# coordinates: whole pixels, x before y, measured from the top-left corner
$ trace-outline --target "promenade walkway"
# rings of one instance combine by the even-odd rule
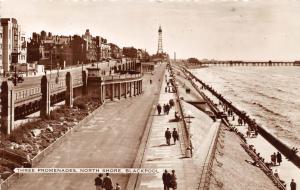
[[[159,65],[155,69],[154,76],[145,75],[143,83],[143,94],[139,96],[125,99],[117,100],[113,102],[107,102],[101,109],[95,117],[84,126],[78,129],[70,136],[39,164],[38,167],[60,167],[64,168],[77,167],[99,168],[110,167],[131,167],[135,159],[150,111],[153,107],[153,101],[157,95],[160,88],[160,84],[159,79],[162,78],[165,66]],[[94,179],[97,174],[26,174],[15,184],[9,190],[41,190],[39,189],[48,190],[85,190],[94,189]],[[111,175],[114,182],[118,182],[124,188],[128,181],[129,175]],[[153,83],[149,82],[151,76]]]
[[[265,159],[265,162],[271,162],[271,156],[274,152],[275,153],[277,154],[278,150],[265,139],[260,135],[254,138],[247,138],[247,137],[246,133],[248,129],[248,125],[239,126],[237,120],[238,120],[238,116],[234,114],[233,114],[235,118],[234,121],[232,116],[230,117],[228,116],[229,123],[233,126],[246,137],[247,142],[250,145],[254,145],[254,149],[255,148],[257,153],[260,153],[260,156]],[[281,165],[277,165],[272,167],[273,174],[274,173],[276,169],[277,171],[280,179],[284,181],[289,189],[289,185],[291,181],[291,179],[294,179],[296,183],[299,183],[300,175],[300,171],[298,167],[291,162],[283,155],[282,156],[282,161]],[[215,104],[219,104],[219,100],[208,91],[209,90],[202,89],[201,91],[207,95]],[[221,105],[218,105],[218,109],[222,111],[227,114]],[[197,82],[195,83],[201,87],[201,85]]]
[[[174,113],[176,108],[173,107],[168,115],[155,115],[151,128],[146,147],[145,154],[143,159],[142,168],[157,168],[162,170],[167,169],[170,173],[174,168],[177,178],[178,189],[185,190],[197,189],[200,181],[201,170],[213,136],[214,131],[217,129],[216,124],[205,114],[193,106],[187,103],[183,103],[184,110],[190,110],[194,118],[191,121],[190,127],[192,130],[193,137],[192,137],[195,150],[192,158],[186,158],[185,152],[186,148],[184,144],[183,129],[179,122],[170,122],[171,119],[174,119]],[[138,181],[138,189],[143,190],[163,190],[162,173],[148,175],[147,174],[141,175]],[[172,132],[175,127],[179,133],[180,138],[180,142],[177,142],[175,146],[171,138],[171,146],[167,146],[164,134],[168,127]],[[160,94],[159,103],[162,105],[171,99],[175,99],[174,93],[165,92],[166,81],[164,80]],[[208,123],[206,119],[210,120]],[[180,88],[184,88],[181,85]],[[168,72],[166,72],[167,76]]]

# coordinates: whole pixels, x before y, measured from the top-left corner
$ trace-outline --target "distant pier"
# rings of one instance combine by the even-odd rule
[[[185,66],[189,68],[198,68],[205,67],[220,66],[224,67],[225,66],[241,66],[239,67],[248,66],[289,66],[300,66],[300,61],[202,61],[199,63],[185,63]]]

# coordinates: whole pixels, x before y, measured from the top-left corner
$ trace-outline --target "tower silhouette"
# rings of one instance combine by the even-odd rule
[[[161,26],[159,26],[158,35],[158,47],[157,54],[162,54],[163,53],[162,40],[162,31]]]

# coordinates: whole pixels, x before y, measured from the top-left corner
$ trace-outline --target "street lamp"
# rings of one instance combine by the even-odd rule
[[[84,46],[82,42],[81,47],[81,51],[82,49],[81,54],[81,62],[82,64],[81,63],[82,67],[82,72],[83,70],[83,46]]]
[[[55,52],[56,47],[54,45],[50,50],[50,62],[51,60],[50,64],[51,62],[50,71],[50,77],[51,79],[52,70],[52,66],[53,62],[52,53],[53,49]]]
[[[18,57],[20,53],[21,52],[12,52],[11,55],[12,61],[14,68],[13,67],[15,74],[14,72],[15,78],[14,76],[14,81],[13,81],[15,86],[16,86],[18,82],[17,69]],[[15,48],[14,51],[17,51]]]

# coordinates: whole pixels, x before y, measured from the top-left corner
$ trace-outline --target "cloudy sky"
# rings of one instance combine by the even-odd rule
[[[300,0],[294,0],[169,0],[51,0],[1,0],[1,17],[15,17],[29,38],[32,32],[49,31],[55,34],[83,34],[85,29],[89,29],[93,35],[99,35],[107,38],[109,42],[115,43],[121,46],[133,46],[145,49],[154,54],[157,50],[158,28],[161,24],[163,31],[163,49],[172,56],[174,52],[181,58],[192,57],[227,60],[231,59],[248,60],[300,60]]]

